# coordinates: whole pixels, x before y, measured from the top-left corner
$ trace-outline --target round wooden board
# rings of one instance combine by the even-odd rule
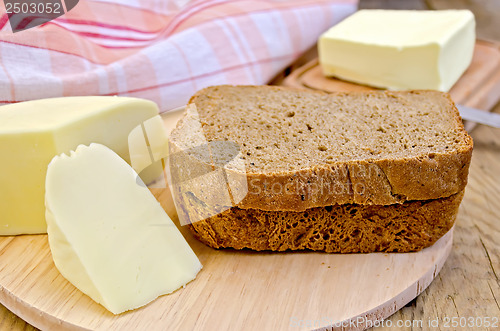
[[[431,247],[417,253],[399,254],[355,254],[345,255],[308,252],[278,253],[261,253],[246,251],[223,250],[217,251],[198,242],[183,229],[183,233],[198,256],[204,267],[196,279],[185,287],[169,295],[163,296],[143,308],[116,316],[112,314],[75,288],[61,276],[53,264],[46,235],[38,235],[0,238],[0,301],[9,309],[32,325],[43,330],[125,330],[288,330],[295,326],[297,330],[322,328],[344,321],[361,319],[374,320],[387,318],[414,298],[425,289],[440,270],[450,251],[452,240],[452,230]],[[364,328],[364,324],[358,324],[359,330]]]
[[[282,253],[224,250],[214,250],[195,240],[184,226],[179,228],[201,261],[203,268],[195,280],[172,294],[163,296],[142,308],[116,316],[112,314],[78,290],[61,276],[53,263],[46,235],[30,235],[11,237],[0,237],[0,302],[13,312],[34,326],[44,330],[131,330],[298,330],[321,329],[331,326],[335,329],[363,329],[367,326],[361,322],[385,319],[414,298],[426,288],[441,269],[451,249],[453,228],[433,246],[416,253],[398,254],[329,254],[313,252],[288,252]],[[175,210],[168,189],[150,189],[176,222]],[[169,130],[179,117],[178,112],[164,115]]]

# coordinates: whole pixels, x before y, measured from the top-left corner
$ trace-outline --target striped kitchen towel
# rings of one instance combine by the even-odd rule
[[[194,92],[206,86],[220,84],[265,84],[315,43],[321,33],[356,10],[357,0],[207,0],[201,1],[173,0],[81,0],[74,8],[62,16],[35,28],[12,33],[4,6],[0,8],[0,104],[42,98],[75,95],[124,95],[145,98],[155,101],[163,112],[184,105]]]

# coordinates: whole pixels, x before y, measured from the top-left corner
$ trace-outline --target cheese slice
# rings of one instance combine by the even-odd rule
[[[46,182],[46,213],[49,243],[55,265],[64,277],[79,289],[115,315],[145,305],[161,295],[171,293],[194,279],[202,267],[198,259],[175,225],[145,185],[137,182],[137,174],[128,164],[109,148],[99,144],[92,144],[88,146],[80,146],[69,156],[63,154],[54,158],[48,167]]]
[[[475,22],[473,14],[467,10],[421,11],[408,10],[360,10],[320,36],[318,44],[319,60],[325,76],[334,76],[345,80],[372,86],[397,90],[414,89],[432,89],[446,92],[451,88],[471,63],[475,41]]]
[[[54,156],[74,149],[80,144],[101,143],[111,148],[126,160],[130,161],[128,146],[128,136],[131,130],[146,120],[158,114],[158,108],[154,102],[134,98],[93,96],[89,97],[71,97],[47,99],[24,102],[0,107],[0,153],[2,157],[0,164],[0,209],[2,213],[0,220],[0,235],[30,234],[46,232],[44,197],[46,167]]]

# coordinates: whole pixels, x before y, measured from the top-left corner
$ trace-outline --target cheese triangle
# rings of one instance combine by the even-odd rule
[[[79,289],[115,315],[145,305],[161,295],[171,293],[194,279],[202,267],[198,259],[173,222],[130,166],[109,148],[99,144],[92,144],[88,147],[81,145],[69,156],[64,154],[54,157],[47,170],[46,185],[46,213],[49,243],[55,265],[64,277]]]

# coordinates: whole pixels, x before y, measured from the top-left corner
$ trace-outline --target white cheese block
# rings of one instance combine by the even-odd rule
[[[432,89],[446,92],[451,88],[471,63],[475,41],[475,22],[473,14],[467,10],[422,11],[406,10],[360,10],[323,34],[318,41],[319,60],[325,76],[334,76],[345,80],[377,87],[399,90],[412,89]]]
[[[48,167],[46,181],[46,214],[49,243],[55,265],[64,277],[79,289],[115,315],[145,305],[161,295],[171,293],[194,279],[202,267],[198,259],[177,228],[145,185],[138,179],[135,171],[113,151],[101,144],[92,144],[88,147],[81,145],[69,156],[64,154],[54,157]]]

